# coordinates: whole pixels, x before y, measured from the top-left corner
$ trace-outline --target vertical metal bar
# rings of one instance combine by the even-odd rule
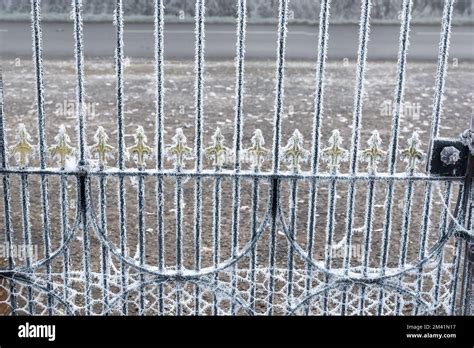
[[[244,83],[244,72],[245,52],[246,30],[247,11],[246,6],[247,0],[238,0],[237,19],[237,27],[236,70],[235,103],[234,134],[234,151],[235,157],[234,168],[236,172],[239,172],[241,166],[240,157],[242,142],[243,115]],[[234,197],[234,201],[238,201],[238,197]]]
[[[155,107],[156,117],[155,143],[156,149],[156,169],[161,171],[163,164],[163,146],[164,142],[163,138],[164,116],[164,66],[163,48],[164,34],[164,15],[163,0],[155,0],[154,17],[155,59],[155,93],[156,103]]]
[[[388,170],[389,174],[394,174],[396,170],[396,166],[398,151],[399,130],[400,124],[400,116],[403,109],[404,98],[407,57],[407,53],[409,44],[409,37],[411,17],[411,13],[413,4],[413,0],[404,0],[402,6],[402,13],[400,30],[397,69],[397,79],[395,88],[392,115],[392,121],[390,143],[389,147]]]
[[[258,225],[258,217],[259,195],[259,181],[258,177],[254,177],[253,181],[252,198],[252,218],[251,222],[252,226],[252,240],[256,238]],[[256,279],[257,257],[257,245],[251,250],[251,270],[250,293],[249,302],[253,313],[255,314]]]
[[[127,242],[126,219],[126,213],[125,192],[125,188],[124,177],[120,175],[119,180],[119,214],[120,236],[120,251],[122,256],[127,256]],[[128,312],[127,295],[126,291],[128,283],[128,274],[127,267],[124,261],[121,259],[121,280],[122,302],[122,314],[127,315]]]
[[[195,249],[195,270],[199,270],[201,267],[201,233],[202,217],[201,213],[202,199],[202,190],[201,177],[197,176],[195,180],[195,208],[194,215],[195,222],[194,227]],[[199,287],[196,285],[195,291],[196,301],[195,306],[195,310],[196,316],[200,311],[200,300],[201,296]]]
[[[398,151],[398,137],[400,122],[400,116],[404,101],[405,74],[406,68],[406,60],[409,43],[409,38],[411,15],[413,0],[404,0],[402,6],[402,11],[399,41],[398,59],[397,66],[397,80],[395,88],[394,102],[393,104],[391,133],[388,158],[388,171],[391,176],[396,172],[396,166]],[[383,229],[382,244],[382,249],[380,261],[380,275],[384,276],[388,258],[388,254],[391,230],[392,226],[392,210],[393,204],[394,182],[390,180],[387,184],[387,188],[385,202],[385,213]],[[382,315],[384,299],[384,290],[380,289],[378,296],[378,303],[377,314]]]
[[[461,256],[463,244],[464,244],[461,238],[457,237],[455,241],[455,247],[454,245],[455,253],[453,260],[453,270],[452,279],[451,283],[450,290],[451,297],[449,306],[450,310],[449,315],[455,315],[456,311],[456,302],[458,282],[458,276],[459,276]]]
[[[472,267],[468,257],[470,256],[471,250],[470,250],[472,243],[464,243],[465,247],[463,267],[462,286],[460,303],[461,305],[461,315],[465,316],[470,315],[471,298],[471,294],[472,280],[472,275],[470,267]]]
[[[392,180],[387,183],[387,189],[385,201],[385,214],[383,231],[382,242],[382,248],[380,262],[380,276],[384,276],[386,269],[385,270],[388,260],[388,255],[390,242],[390,238],[392,226],[392,211],[393,201],[394,187],[394,183]],[[378,296],[378,302],[377,315],[383,315],[383,309],[385,293],[383,288],[380,288]]]
[[[316,87],[314,105],[314,112],[312,140],[311,174],[317,174],[319,167],[319,157],[321,118],[323,113],[324,99],[325,67],[327,52],[328,33],[330,0],[322,0],[319,18],[318,53],[318,58],[316,68]],[[315,210],[317,205],[318,184],[316,180],[312,179],[310,185],[310,192],[308,213],[307,236],[307,255],[312,258],[314,238],[314,229],[316,222]],[[306,293],[309,293],[312,285],[312,277],[311,279],[312,269],[311,264],[308,262],[306,266],[306,276],[305,287]],[[309,316],[309,306],[305,306],[305,314]]]
[[[244,78],[245,39],[246,35],[246,18],[247,14],[246,5],[246,0],[239,0],[237,12],[237,50],[236,54],[237,58],[236,63],[236,84],[234,132],[234,170],[236,173],[240,172],[240,164],[241,144],[243,121],[243,100]],[[233,186],[232,221],[232,256],[235,257],[238,250],[239,233],[240,191],[240,178],[235,175]],[[236,263],[232,269],[232,285],[231,296],[234,297],[236,292],[237,282],[236,274],[237,268]],[[235,316],[235,302],[231,303],[231,314]]]
[[[84,70],[83,35],[82,4],[82,0],[73,0],[74,33],[75,47],[76,81],[76,115],[78,124],[77,129],[78,134],[79,166],[86,166],[86,148],[87,144],[86,135],[86,121],[84,113],[85,109]],[[87,192],[88,180],[85,174],[78,177],[78,198],[80,201],[82,227],[83,233],[83,264],[85,276],[85,314],[89,316],[91,308],[90,265],[88,226],[88,213]]]
[[[2,169],[7,169],[8,165],[8,159],[6,139],[5,121],[4,110],[4,106],[3,83],[3,76],[2,69],[0,66],[0,164]],[[10,231],[5,231],[8,232]]]
[[[467,315],[474,314],[474,306],[473,308],[474,300],[473,298],[474,294],[471,292],[474,290],[473,271],[473,265],[474,263],[472,259],[474,255],[474,237],[469,236],[465,244],[464,262],[463,279],[462,296],[461,300],[462,306],[462,311],[461,315]],[[469,207],[469,211],[467,223],[467,228],[469,231],[473,231],[474,221],[474,191],[473,186],[474,182],[471,177],[470,190],[470,198],[468,203]],[[471,129],[474,129],[474,117],[473,115],[472,120],[472,125]]]
[[[117,0],[114,16],[114,22],[116,26],[116,46],[115,59],[116,79],[117,113],[117,131],[118,153],[118,164],[119,170],[123,170],[125,166],[125,155],[124,130],[124,117],[123,112],[124,108],[123,85],[123,45],[123,17],[122,0]],[[119,214],[120,236],[120,245],[121,255],[125,257],[127,252],[127,239],[126,216],[125,184],[123,176],[119,176]],[[128,284],[128,273],[126,263],[121,259],[121,280],[122,302],[122,314],[126,315],[128,312],[126,289]]]
[[[88,218],[88,213],[90,208],[89,201],[90,194],[89,189],[89,178],[85,175],[79,175],[77,178],[77,194],[80,207],[80,216],[83,234],[83,265],[85,282],[84,283],[85,289],[84,293],[85,309],[85,315],[91,315],[91,299],[92,301],[91,290],[90,255],[90,246],[88,230],[89,225]]]
[[[197,0],[196,3],[195,26],[196,43],[195,50],[195,72],[196,76],[195,97],[195,101],[196,115],[195,119],[196,123],[195,146],[195,162],[196,170],[199,171],[202,169],[202,130],[203,126],[202,122],[203,110],[203,95],[204,65],[204,55],[205,43],[204,39],[205,35],[205,0]]]
[[[402,229],[400,233],[401,238],[400,242],[399,261],[398,265],[399,269],[403,269],[405,267],[408,250],[408,245],[410,230],[410,226],[412,211],[413,187],[414,183],[413,181],[409,181],[406,188],[405,193],[403,215],[402,213],[403,219]],[[401,310],[401,299],[399,295],[397,295],[396,306],[395,311],[398,316]],[[431,187],[430,185],[426,187],[425,194],[425,201],[431,194]],[[430,213],[424,210],[423,220],[428,219]],[[401,284],[404,275],[401,275],[398,280],[398,283]],[[411,177],[414,173],[414,170],[411,170],[410,175]]]
[[[418,259],[424,259],[426,252],[426,245],[428,237],[430,224],[429,217],[429,211],[424,211],[422,223],[421,227],[420,242],[419,248]],[[420,266],[417,272],[417,290],[419,294],[421,292],[423,279],[422,274],[423,270],[423,266]],[[419,310],[419,303],[417,303],[414,309],[415,315],[417,315]],[[442,264],[442,259],[443,257],[442,252],[440,256],[441,260],[440,265]],[[441,225],[446,222],[441,221]],[[431,185],[430,188],[431,191]],[[425,207],[426,209],[426,204]]]
[[[23,231],[23,236],[26,249],[26,266],[30,271],[32,261],[31,258],[31,243],[30,220],[30,212],[29,208],[30,204],[29,198],[28,183],[28,178],[27,174],[21,174],[21,191],[22,209]],[[28,285],[27,289],[28,297],[28,310],[30,315],[35,315],[35,307],[33,297],[33,290],[31,285]]]
[[[275,261],[276,249],[277,219],[278,213],[278,206],[280,197],[280,184],[279,180],[276,175],[271,182],[270,194],[271,200],[271,213],[272,215],[270,233],[269,260],[269,273],[268,304],[267,315],[271,316],[273,313],[274,290],[275,286],[275,278],[274,276],[276,259]]]
[[[360,133],[362,113],[362,108],[364,89],[364,84],[366,64],[368,39],[369,39],[369,26],[370,20],[371,0],[365,0],[362,2],[359,35],[359,42],[357,68],[353,115],[353,123],[351,145],[350,172],[353,176],[357,171],[358,163],[357,159],[360,140]],[[347,232],[351,231],[352,227],[352,214],[355,190],[353,181],[350,183],[349,204],[348,225]]]
[[[232,222],[232,248],[231,252],[234,259],[237,255],[238,250],[239,228],[239,221],[240,213],[239,215],[240,207],[240,178],[237,176],[235,176],[233,185]],[[236,275],[237,271],[237,262],[232,266],[231,293],[231,297],[234,298],[237,290],[237,279]],[[236,314],[236,303],[231,301],[231,314],[234,315]]]
[[[359,28],[359,38],[358,53],[357,70],[353,111],[353,120],[351,146],[350,171],[351,176],[357,174],[357,158],[359,149],[361,120],[362,114],[362,108],[364,89],[364,84],[369,33],[371,0],[364,0],[361,5],[361,12]],[[356,189],[354,180],[350,180],[347,197],[346,240],[344,254],[343,265],[346,275],[350,267],[352,240],[353,218],[353,213],[355,201]],[[342,302],[345,304],[341,307],[343,315],[347,307],[345,305],[347,294],[344,289]]]
[[[156,170],[160,172],[163,168],[163,149],[164,141],[163,137],[164,123],[164,67],[163,47],[164,37],[164,15],[163,0],[155,0],[154,15],[155,63],[156,119],[155,139],[156,151]],[[161,273],[164,269],[164,198],[163,177],[157,177],[156,190],[157,214],[158,259],[158,266]],[[164,307],[163,294],[164,288],[161,283],[158,287],[158,297],[159,313],[163,314]]]
[[[117,0],[114,16],[114,23],[116,27],[116,47],[115,58],[116,80],[117,114],[117,127],[118,135],[117,133],[118,147],[118,166],[120,170],[124,168],[125,151],[124,134],[124,119],[123,112],[124,108],[123,85],[123,60],[124,56],[123,49],[124,44],[123,39],[123,17],[122,0]]]
[[[365,278],[368,277],[368,270],[370,263],[370,255],[372,243],[373,216],[375,185],[375,180],[372,178],[370,178],[368,184],[367,199],[366,203],[365,224],[364,246],[363,261],[363,275]],[[360,296],[360,300],[359,315],[364,315],[365,305],[365,296],[366,287],[362,284]]]
[[[326,228],[325,250],[324,257],[324,266],[327,271],[331,268],[332,258],[332,251],[333,237],[335,225],[336,198],[337,195],[336,190],[336,179],[332,178],[329,184],[328,201],[327,223]],[[329,293],[327,289],[324,293],[323,304],[323,315],[328,315],[328,299]],[[325,283],[327,284],[331,277],[327,274],[325,274]],[[335,171],[333,174],[336,175]]]
[[[183,226],[182,211],[183,196],[182,189],[182,179],[180,176],[176,176],[176,191],[175,195],[176,217],[176,263],[177,271],[180,272],[182,271],[182,224]],[[176,313],[178,316],[181,315],[181,290],[179,284],[177,284],[176,297]]]
[[[297,216],[297,199],[298,189],[297,185],[298,181],[297,179],[291,179],[290,200],[290,221],[289,234],[291,238],[288,248],[288,271],[287,282],[288,286],[287,291],[287,313],[289,314],[291,311],[292,300],[293,294],[293,278],[294,256],[294,248],[292,243],[295,237]]]
[[[279,12],[278,33],[278,42],[276,68],[275,107],[273,131],[273,143],[272,147],[273,161],[273,173],[278,174],[280,166],[280,149],[281,127],[281,115],[283,110],[284,88],[284,72],[286,48],[287,22],[288,0],[280,0],[278,14]]]
[[[33,62],[35,67],[37,108],[38,116],[39,147],[40,161],[40,167],[44,169],[46,164],[45,139],[44,128],[45,128],[44,105],[44,96],[43,73],[42,40],[41,17],[41,0],[31,0],[32,29],[33,53]]]
[[[216,268],[220,261],[220,229],[221,207],[221,178],[216,176],[214,190],[213,225],[213,266]],[[216,293],[214,293],[213,302],[213,315],[219,315],[219,302]],[[217,285],[219,274],[215,272],[214,277],[214,281]]]
[[[4,174],[2,179],[3,189],[4,213],[5,229],[4,227],[5,235],[5,239],[8,245],[8,268],[13,269],[15,265],[12,257],[13,245],[12,227],[10,201],[10,193],[9,176]],[[0,164],[2,169],[8,169],[8,161],[5,126],[4,109],[4,104],[2,71],[0,66]],[[14,280],[10,280],[10,304],[12,309],[11,314],[16,316],[16,283]]]
[[[445,79],[448,63],[449,47],[451,28],[452,16],[454,0],[445,0],[444,4],[442,22],[442,28],[440,36],[436,82],[436,87],[434,97],[432,117],[432,121],[431,140],[438,136],[439,130],[440,119],[442,108],[442,102],[444,91]]]
[[[144,191],[144,179],[143,175],[139,174],[138,179],[138,192],[137,196],[138,206],[137,204],[138,212],[138,228],[139,238],[138,242],[139,248],[139,258],[140,266],[144,266],[145,262],[145,230],[144,207],[145,194]],[[142,271],[140,274],[140,297],[139,301],[140,311],[140,315],[144,315],[145,309],[145,297],[144,288],[145,276]]]
[[[358,163],[357,159],[360,140],[360,134],[364,88],[365,75],[367,55],[367,48],[369,37],[370,16],[371,4],[371,0],[364,0],[362,3],[361,12],[359,38],[359,42],[357,68],[353,115],[353,126],[351,144],[350,173],[353,175],[357,172]],[[351,228],[351,222],[352,214],[348,214],[349,220],[348,224]],[[349,206],[350,213],[353,207]],[[352,183],[350,187],[355,187]],[[349,194],[351,198],[354,195]]]
[[[275,176],[272,182],[271,193],[272,214],[269,261],[269,292],[268,315],[272,315],[273,311],[274,290],[275,284],[274,274],[275,270],[275,253],[276,243],[277,221],[279,198],[279,181],[277,177],[279,173],[280,163],[281,114],[283,110],[284,88],[284,72],[286,47],[288,0],[280,0],[278,14],[279,14],[278,23],[278,41],[276,67],[275,105],[273,131],[272,160],[273,173]]]
[[[69,204],[68,200],[67,187],[67,175],[61,174],[60,180],[60,184],[61,220],[61,226],[62,240],[64,244],[66,244],[69,230],[68,211]],[[69,297],[69,279],[70,257],[70,253],[69,246],[65,245],[64,251],[63,256],[63,273],[64,295],[63,300],[68,303]]]
[[[456,233],[455,238],[455,244],[454,248],[455,252],[453,259],[453,269],[451,278],[450,291],[451,298],[450,299],[449,308],[450,310],[449,315],[454,315],[456,311],[456,300],[457,294],[458,280],[460,268],[461,255],[464,241],[458,233]],[[466,211],[460,209],[455,217],[461,226],[464,225]],[[464,198],[466,194],[470,193],[464,191],[469,189],[464,182],[460,187],[459,195]]]
[[[79,154],[79,162],[84,166],[86,159],[86,148],[87,144],[86,135],[86,121],[84,113],[84,100],[85,96],[84,87],[84,48],[83,43],[82,10],[82,0],[73,0],[74,30],[74,51],[76,63],[76,113],[78,125],[77,130]]]
[[[84,79],[84,64],[83,41],[83,30],[82,7],[82,0],[73,0],[74,29],[75,51],[76,77],[76,115],[78,123],[77,133],[78,131],[78,147],[80,164],[84,165],[86,161],[86,152],[85,150],[87,145],[86,134],[86,121],[84,113],[85,109],[84,98],[85,100]]]
[[[439,232],[439,237],[442,238],[447,232],[447,223],[448,211],[450,207],[452,184],[449,180],[446,183],[444,194],[443,196],[444,204],[447,208],[443,208],[441,214],[441,218]],[[434,307],[437,308],[439,304],[439,295],[441,278],[442,274],[442,270],[444,259],[444,249],[442,249],[439,258],[438,267],[437,265],[436,275],[434,287]]]
[[[203,126],[202,122],[203,112],[203,97],[204,64],[205,42],[205,0],[196,0],[195,11],[195,79],[195,143],[195,170],[199,173],[202,169],[202,136]],[[194,218],[195,222],[194,226],[195,248],[195,269],[199,270],[201,266],[201,233],[202,217],[201,213],[202,201],[202,188],[201,177],[197,176],[195,180],[195,197]],[[199,305],[200,294],[198,287],[196,287],[196,297],[198,300],[196,304],[196,309]]]
[[[316,224],[316,214],[315,212],[317,204],[318,186],[318,182],[313,177],[310,184],[309,207],[308,223],[307,236],[307,254],[309,258],[312,258],[313,253],[314,239],[314,228]],[[312,286],[312,266],[308,261],[306,268],[306,273],[305,288],[306,294],[309,294]],[[305,306],[305,315],[310,315],[310,308],[309,304]]]
[[[102,245],[101,262],[102,278],[103,305],[103,309],[105,313],[108,313],[109,301],[109,286],[108,281],[110,273],[109,262],[109,254],[107,245]],[[102,231],[105,236],[107,235],[107,221],[106,208],[107,204],[106,199],[106,191],[107,181],[106,176],[99,176],[99,209],[100,227]]]
[[[43,68],[41,16],[41,0],[32,0],[31,4],[32,22],[33,48],[33,60],[35,68],[37,109],[38,119],[38,130],[40,162],[40,168],[44,169],[47,163],[45,134],[44,130],[45,126],[44,103]],[[48,179],[45,175],[41,175],[41,190],[42,212],[43,236],[45,257],[49,258],[51,250],[50,233],[49,208],[48,195]],[[51,270],[51,263],[47,261],[46,265],[48,298],[48,314],[52,316],[53,296],[50,294],[52,285]]]

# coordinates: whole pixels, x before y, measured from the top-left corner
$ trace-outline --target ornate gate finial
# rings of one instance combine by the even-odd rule
[[[282,149],[283,159],[289,163],[289,168],[295,172],[299,172],[301,168],[300,163],[302,161],[306,161],[308,157],[309,152],[303,148],[303,135],[296,128],[293,134],[288,141],[287,145]]]
[[[407,164],[406,168],[407,172],[412,172],[416,170],[418,162],[424,161],[425,155],[420,148],[421,146],[421,142],[419,138],[418,132],[415,131],[410,139],[407,141],[409,146],[405,149],[400,152],[401,157]]]
[[[95,144],[91,146],[90,151],[92,155],[97,157],[101,166],[105,164],[107,158],[112,157],[111,153],[114,151],[114,147],[108,144],[108,136],[102,126],[99,126],[94,136]]]
[[[173,145],[166,149],[166,154],[174,160],[175,169],[180,170],[184,165],[184,161],[192,157],[192,149],[186,145],[187,141],[186,137],[183,132],[182,128],[176,128],[176,134],[172,137]]]
[[[27,131],[25,126],[22,122],[18,127],[18,132],[16,137],[17,141],[16,145],[11,146],[10,150],[12,154],[17,162],[20,168],[24,168],[28,166],[29,160],[33,153],[35,147],[31,143],[32,140],[30,135]]]
[[[61,125],[57,134],[54,139],[57,142],[49,148],[49,151],[52,156],[57,162],[59,164],[60,168],[64,169],[67,158],[73,155],[74,151],[74,148],[70,146],[70,138],[66,132],[65,126]]]
[[[330,146],[322,150],[322,158],[327,164],[330,170],[334,172],[337,172],[340,166],[341,162],[349,160],[348,159],[349,154],[347,150],[341,147],[342,141],[343,140],[340,134],[339,130],[333,130],[331,135],[329,139],[329,144]]]
[[[212,138],[212,145],[206,148],[205,151],[206,156],[213,161],[213,165],[217,168],[220,168],[224,164],[231,152],[230,148],[226,147],[224,144],[225,139],[221,132],[220,127],[217,127],[215,132]]]
[[[146,145],[147,141],[147,138],[145,134],[144,130],[142,126],[138,126],[134,135],[135,140],[135,144],[127,149],[129,155],[135,162],[140,169],[144,168],[146,164],[146,160],[151,157],[153,152],[152,148]]]
[[[262,133],[260,129],[256,129],[252,138],[251,137],[252,146],[243,152],[244,156],[250,161],[252,161],[252,168],[256,171],[260,170],[264,160],[268,158],[269,150],[268,150],[262,146],[265,144],[264,139]]]
[[[361,160],[367,163],[368,171],[371,174],[375,174],[377,170],[378,163],[382,161],[386,157],[386,152],[381,149],[382,139],[381,140],[378,130],[373,130],[372,134],[367,143],[368,143],[369,147],[361,152],[360,155]]]

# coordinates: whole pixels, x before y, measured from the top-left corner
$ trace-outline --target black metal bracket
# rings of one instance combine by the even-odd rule
[[[467,253],[467,257],[470,263],[474,264],[474,241],[470,242],[472,243],[468,243]]]
[[[427,164],[427,169],[431,175],[440,176],[465,177],[467,170],[470,153],[469,149],[461,140],[448,138],[435,138],[431,145],[431,156]]]

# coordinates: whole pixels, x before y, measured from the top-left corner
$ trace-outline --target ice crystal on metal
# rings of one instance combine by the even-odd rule
[[[147,145],[147,138],[145,134],[142,126],[139,126],[136,131],[134,135],[135,140],[135,144],[127,149],[129,155],[131,159],[133,159],[139,168],[143,168],[146,164],[146,160],[151,157],[153,152],[152,148]]]
[[[335,171],[339,170],[341,162],[348,160],[348,156],[349,154],[347,150],[341,147],[343,139],[340,135],[339,130],[333,130],[331,137],[329,139],[329,147],[322,150],[322,158],[327,164],[330,170]]]
[[[424,160],[425,156],[421,149],[421,142],[419,138],[418,132],[415,131],[412,136],[408,141],[408,148],[401,151],[401,159],[407,163],[406,169],[408,172],[416,170],[418,162],[422,162]]]
[[[372,134],[367,143],[368,143],[369,147],[361,152],[360,157],[361,160],[367,163],[368,172],[372,174],[376,173],[378,164],[386,157],[386,152],[381,149],[382,139],[381,139],[378,131],[374,130]]]
[[[108,144],[108,136],[102,126],[99,126],[94,136],[95,144],[90,147],[90,151],[92,156],[97,156],[100,165],[104,165],[107,159],[111,157],[114,150],[114,147]]]
[[[253,136],[251,140],[252,146],[244,151],[244,157],[252,163],[252,167],[255,171],[259,171],[265,159],[267,159],[269,155],[269,150],[264,147],[265,142],[262,133],[260,129],[256,129]]]
[[[206,148],[205,151],[206,156],[212,161],[214,166],[218,168],[222,166],[226,161],[231,152],[230,148],[226,147],[224,144],[225,139],[224,138],[219,127],[218,126],[212,138],[212,145]]]
[[[176,128],[176,134],[172,137],[173,142],[172,146],[168,147],[166,150],[166,154],[174,160],[175,168],[178,170],[185,166],[184,165],[185,160],[192,158],[192,148],[187,146],[187,140],[181,128]]]
[[[52,156],[57,162],[61,168],[65,168],[66,160],[74,154],[74,148],[70,144],[71,140],[67,133],[64,125],[61,125],[57,134],[54,139],[57,142],[49,148],[49,151]]]
[[[289,168],[295,172],[299,172],[301,168],[300,161],[306,161],[308,157],[309,152],[303,148],[303,142],[304,142],[302,134],[296,129],[293,134],[290,138],[287,144],[282,150],[283,161],[284,160],[289,163]]]
[[[26,128],[24,124],[19,124],[18,131],[16,138],[17,142],[10,148],[11,153],[14,157],[17,162],[19,167],[22,168],[27,167],[29,162],[30,157],[32,156],[35,148],[31,143],[32,139]]]

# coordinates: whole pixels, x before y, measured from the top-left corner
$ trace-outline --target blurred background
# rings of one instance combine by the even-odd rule
[[[248,19],[253,22],[274,20],[278,9],[278,0],[252,0],[247,2]],[[290,9],[291,13],[290,20],[298,22],[315,22],[318,18],[320,2],[313,0],[298,0],[290,2]],[[331,17],[333,22],[358,22],[360,2],[351,0],[339,0],[331,2]],[[443,6],[442,1],[434,0],[414,0],[413,5],[414,22],[433,22],[441,15]],[[373,0],[371,16],[373,20],[379,22],[394,22],[398,20],[397,16],[401,1],[397,0]],[[237,0],[208,0],[206,3],[208,20],[224,20],[234,18],[236,12]],[[104,20],[113,12],[115,5],[115,0],[89,0],[84,2],[84,19],[89,20]],[[29,0],[0,0],[0,19],[19,19],[29,16],[30,9]],[[124,2],[124,12],[128,19],[137,20],[145,20],[153,15],[153,1],[145,0],[132,0]],[[164,4],[166,13],[170,21],[174,16],[181,20],[194,16],[194,0],[165,0]],[[70,9],[70,1],[58,0],[44,1],[44,19],[67,19]],[[455,2],[454,9],[455,17],[458,22],[467,21],[472,22],[472,15],[474,11],[474,3],[469,0],[460,0]]]

